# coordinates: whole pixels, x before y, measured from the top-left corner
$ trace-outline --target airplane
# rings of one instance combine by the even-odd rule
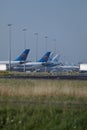
[[[79,66],[77,65],[68,65],[70,64],[66,65],[62,63],[59,64],[61,65],[54,66],[51,71],[52,72],[74,72],[72,71],[78,72],[79,70]]]
[[[44,66],[42,64],[48,61],[49,57],[51,52],[49,51],[44,54],[46,55],[43,55],[43,57],[37,61],[35,62],[27,62],[23,64],[17,65],[19,66],[14,67],[14,70],[18,70],[23,71],[24,69],[24,65],[27,71],[29,71],[27,70],[32,71],[37,70],[35,69],[42,67],[40,66]]]
[[[52,69],[52,67],[56,66],[58,65],[61,64],[59,62],[60,55],[56,55],[54,56],[54,54],[52,52],[49,57],[47,61],[44,61],[41,63],[42,65],[41,66],[35,67],[35,71],[40,72],[40,71],[42,72],[42,71],[45,71],[46,72],[46,71],[48,72],[50,70]],[[26,68],[27,68],[27,67]],[[27,70],[27,69],[26,70]]]
[[[49,59],[51,60],[46,61],[48,62],[41,64],[46,67],[47,72],[53,72],[56,71],[54,72],[67,71],[78,71],[79,70],[79,66],[77,65],[66,65],[61,62],[59,62],[60,55],[56,55],[53,57]],[[39,68],[39,71],[45,71],[45,69],[43,66],[40,70]]]
[[[30,50],[31,49],[25,49],[16,59],[11,61],[11,65],[21,64],[25,62],[27,58],[28,54]],[[0,64],[4,64],[9,65],[9,61],[0,61]]]
[[[43,63],[43,66],[49,67],[53,67],[61,64],[59,62],[60,55],[55,55],[54,57],[50,58],[49,59],[47,62]]]
[[[57,67],[63,71],[69,72],[72,71],[79,71],[79,66],[77,65],[59,65],[61,66]]]

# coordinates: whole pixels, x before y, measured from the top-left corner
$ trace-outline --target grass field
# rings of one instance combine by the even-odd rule
[[[60,80],[23,80],[7,79],[9,80],[4,79],[0,79],[0,130],[75,130],[73,129],[80,130],[87,130],[87,81],[78,81],[80,80],[75,81],[67,80],[68,81]]]
[[[52,97],[60,97],[64,96],[76,98],[85,97],[87,97],[87,81],[73,81],[67,80],[69,81],[59,80],[24,80],[22,81],[23,80],[8,79],[10,80],[2,79],[0,81],[0,94],[1,98],[3,96],[8,96],[8,97],[10,96],[15,97],[13,96],[21,97],[19,96],[25,97],[38,96],[43,97],[41,96]]]

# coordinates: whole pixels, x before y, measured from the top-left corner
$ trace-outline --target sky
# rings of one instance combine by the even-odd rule
[[[36,50],[38,51],[37,56],[38,60],[46,51],[51,51],[61,55],[61,59],[66,62],[73,63],[83,62],[87,62],[87,10],[87,0],[0,0],[0,60],[8,60],[9,54],[9,29],[8,24],[11,24],[11,59],[14,60],[18,54],[19,54],[24,50],[25,46],[25,41],[26,43],[26,48],[30,48],[30,53],[28,57],[28,59],[33,61],[36,60]],[[34,33],[38,33],[38,43],[37,41],[37,37]],[[24,33],[23,29],[27,29]],[[37,50],[36,48],[37,45]]]

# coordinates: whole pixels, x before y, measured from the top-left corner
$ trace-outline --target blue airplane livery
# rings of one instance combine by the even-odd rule
[[[31,49],[25,49],[22,53],[22,54],[18,56],[15,60],[16,61],[26,61],[26,59],[30,50]]]
[[[51,52],[46,52],[46,54],[39,60],[37,61],[40,62],[47,62]]]

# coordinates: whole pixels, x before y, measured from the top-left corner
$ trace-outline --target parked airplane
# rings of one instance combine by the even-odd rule
[[[56,56],[54,56],[53,58],[51,58],[52,59],[46,62],[46,63],[41,64],[44,66],[40,68],[38,71],[45,71],[45,67],[46,67],[46,70],[47,72],[61,72],[61,71],[63,72],[64,71],[70,72],[70,71],[79,71],[79,66],[78,65],[69,65],[69,64],[68,65],[63,64],[62,62],[59,62],[60,55],[56,55]],[[45,67],[44,67],[45,66]]]
[[[25,49],[16,59],[11,61],[11,65],[13,65],[23,63],[25,62],[27,57],[30,50],[31,49]],[[0,61],[0,64],[4,64],[9,65],[9,61]]]
[[[50,60],[42,64],[45,66],[48,67],[53,67],[61,64],[59,62],[60,55],[55,55],[54,57],[50,58]]]
[[[77,65],[67,65],[61,63],[61,64],[50,68],[52,69],[48,70],[51,72],[70,72],[74,71],[78,72],[79,70],[79,66]]]
[[[36,69],[41,67],[43,63],[47,62],[51,52],[50,51],[46,53],[42,58],[35,62],[29,62],[19,65],[18,64],[15,68],[14,66],[14,70],[15,70],[23,71],[24,69],[24,65],[27,71],[29,70],[30,71],[34,71]]]
[[[75,71],[79,71],[79,66],[77,65],[59,65],[61,66],[57,67],[63,71],[68,71],[66,72]]]

